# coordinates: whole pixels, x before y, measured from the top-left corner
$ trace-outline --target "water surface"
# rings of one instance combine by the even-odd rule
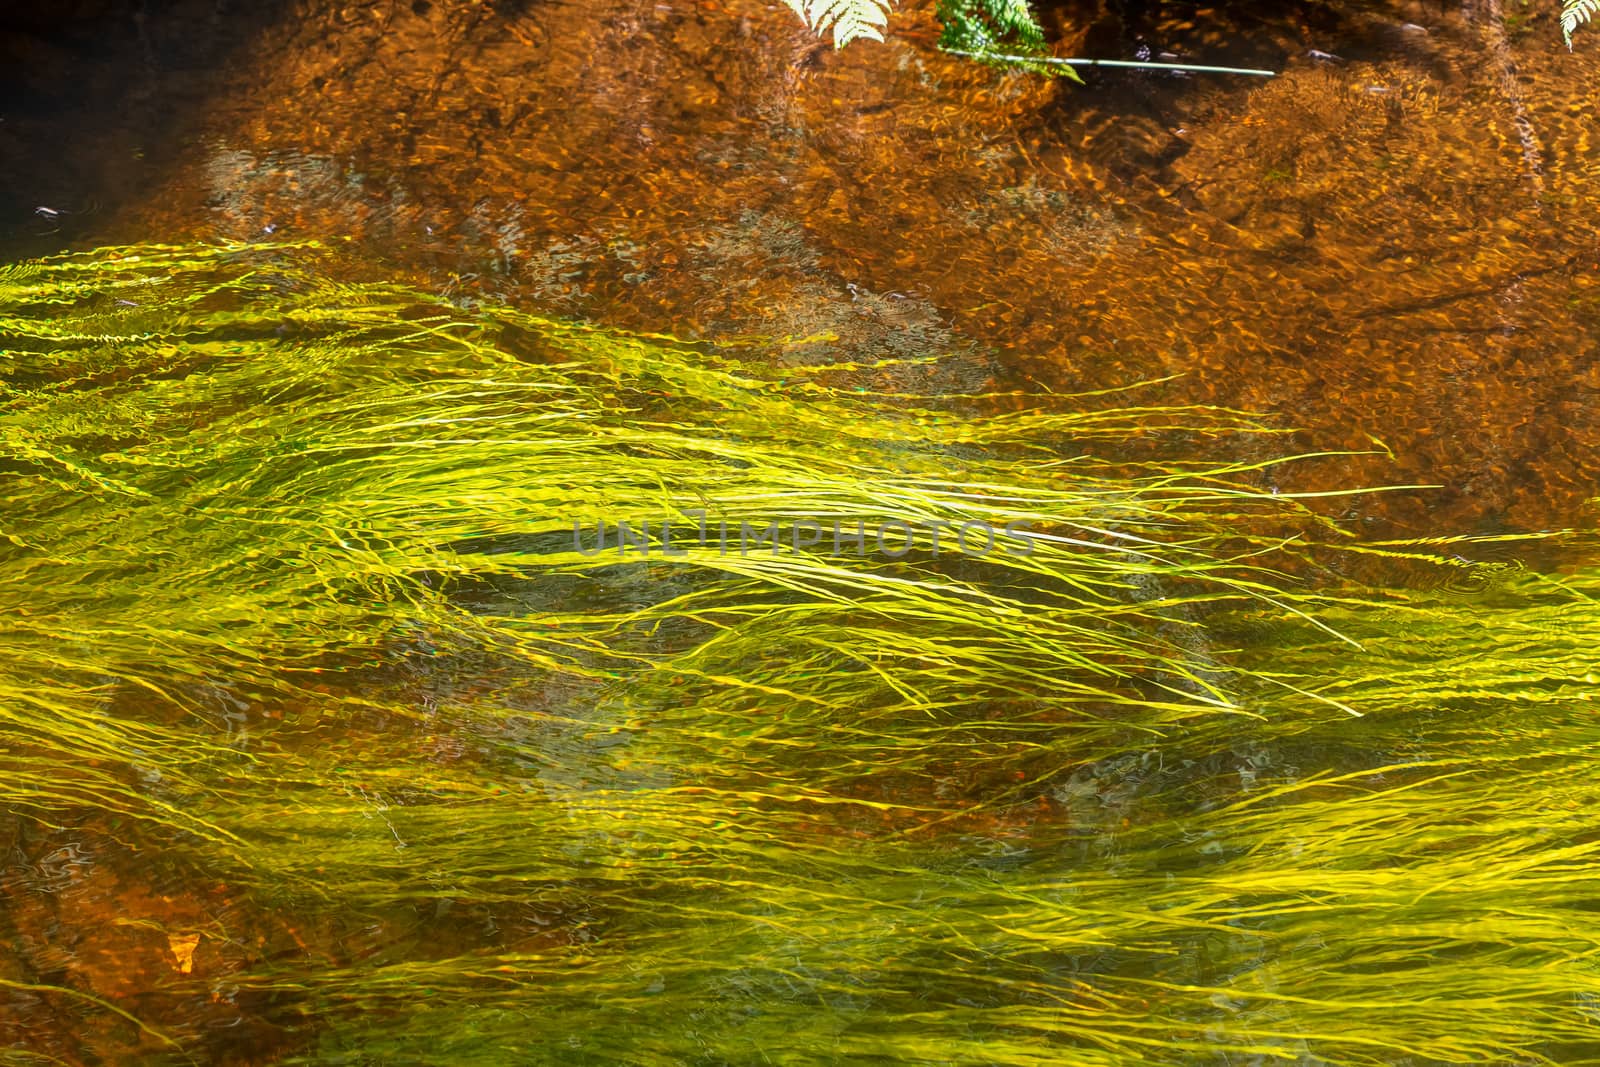
[[[903,4],[886,42],[835,51],[810,38],[781,4],[643,2],[347,5],[308,0],[296,5],[183,4],[138,16],[88,3],[79,22],[9,14],[0,38],[15,59],[0,127],[0,225],[15,256],[111,242],[354,237],[358,265],[432,289],[687,339],[834,337],[773,350],[797,361],[957,353],[939,387],[1079,391],[1172,376],[1150,398],[1257,410],[1300,430],[1290,448],[1380,452],[1274,471],[1283,491],[1392,483],[1439,487],[1325,505],[1355,529],[1389,537],[1546,530],[1590,523],[1600,425],[1600,246],[1596,242],[1600,44],[1562,48],[1551,3],[1494,14],[1426,4],[1228,7],[1061,4],[1042,12],[1064,54],[1129,57],[1143,42],[1199,62],[1272,67],[1273,80],[1094,73],[1083,86],[994,71],[937,53],[931,4]],[[308,1047],[284,992],[188,988],[185,951],[216,976],[277,959],[343,968],[483,947],[530,952],[580,945],[603,920],[567,903],[338,917],[310,930],[221,884],[200,884],[104,827],[80,833],[10,822],[2,978],[67,985],[159,1022],[200,1030],[216,1056],[245,1061]],[[1032,799],[1041,818],[1106,834],[1169,804],[1184,781],[1134,761],[1080,769]],[[73,1060],[120,1062],[133,1039],[120,1019],[83,1031],[57,1000],[24,997],[7,1037]],[[1321,757],[1285,746],[1186,772],[1196,780],[1296,774]],[[440,723],[422,734],[441,762],[464,757],[473,736]],[[561,691],[529,702],[582,707],[585,695]],[[1116,844],[1071,846],[1114,867]],[[448,693],[457,680],[431,675],[415,692]],[[1202,952],[1191,964],[1194,982],[1218,981]],[[198,950],[166,931],[204,931]]]

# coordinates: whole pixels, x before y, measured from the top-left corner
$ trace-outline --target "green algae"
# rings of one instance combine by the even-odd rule
[[[1356,545],[1299,501],[1254,487],[1262,463],[1227,460],[1229,442],[1272,432],[1239,411],[1131,405],[1135,393],[1059,398],[936,397],[893,391],[898,361],[765,369],[753,348],[688,344],[449,301],[394,284],[335,281],[337,258],[316,246],[114,249],[11,268],[0,276],[1,797],[9,810],[47,827],[80,826],[243,894],[243,905],[202,932],[221,949],[165,987],[168,996],[222,999],[285,1035],[275,1056],[319,1062],[974,1063],[1577,1061],[1593,1057],[1592,801],[1594,578],[1515,572],[1484,600],[1329,579],[1328,558],[1401,557],[1408,567],[1450,573],[1427,545]],[[713,524],[894,523],[911,541],[865,551],[780,536],[740,553],[698,533]],[[573,533],[618,521],[677,524],[671,550],[595,552]],[[948,533],[965,523],[1027,532],[1029,551],[951,552]],[[190,1050],[210,1047],[178,1011],[148,1025]],[[251,950],[247,929],[299,929],[289,951]],[[79,989],[74,1013],[110,1001]]]

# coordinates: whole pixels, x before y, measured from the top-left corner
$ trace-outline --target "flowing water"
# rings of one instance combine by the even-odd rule
[[[116,5],[84,0],[64,11],[0,14],[0,234],[8,259],[107,244],[350,239],[347,270],[473,301],[693,341],[772,338],[771,359],[801,364],[952,354],[930,383],[941,391],[1085,392],[1163,378],[1141,398],[1257,411],[1297,432],[1272,450],[1358,453],[1261,473],[1259,487],[1281,493],[1389,484],[1430,487],[1316,504],[1351,530],[1386,538],[1538,532],[1592,526],[1600,423],[1600,32],[1563,48],[1552,3],[1203,5],[1069,2],[1040,9],[1061,54],[1130,58],[1145,45],[1199,62],[1275,69],[1274,79],[1091,71],[1082,85],[993,70],[939,53],[931,3],[902,3],[887,38],[836,51],[810,37],[785,6],[744,0],[338,3]],[[682,994],[650,923],[593,910],[554,875],[521,898],[453,906],[448,892],[322,911],[210,882],[116,826],[56,826],[18,818],[0,825],[0,1033],[19,1062],[124,1062],[160,1051],[127,1017],[179,1034],[200,1062],[363,1061],[363,1037],[342,1038],[338,982],[296,992],[296,967],[341,975],[353,990],[364,967],[413,966],[382,1018],[414,1017],[416,1033],[454,1026],[450,1010],[427,1016],[428,963],[492,951],[499,967],[549,954],[578,971],[618,938],[635,940],[637,987],[608,1011],[605,982],[524,1009],[490,996],[469,1025],[500,1037],[471,1055],[498,1062],[956,1062],[1042,1062],[1130,1062],[1143,1052],[1076,1035],[1055,1051],[1023,1051],[1005,1035],[1027,1013],[1099,1003],[1130,1034],[1154,1019],[1161,1055],[1188,1062],[1399,1062],[1403,1054],[1330,1038],[1343,1020],[1286,1009],[1219,1054],[1203,1038],[1240,1010],[1223,992],[1201,998],[1217,1019],[1149,1005],[1168,987],[1221,988],[1248,969],[1226,925],[1181,941],[1181,967],[1137,962],[1172,949],[1079,930],[1073,953],[1040,948],[1013,1000],[996,989],[1017,979],[969,944],[970,973],[941,990],[933,951],[883,1005],[842,960],[879,950],[835,900],[840,958],[802,959],[800,918],[773,904],[770,937],[747,944],[708,918],[701,936],[793,962]],[[1231,739],[1176,778],[1156,750],[1080,762],[1027,797],[1055,856],[1129,882],[1106,890],[1105,921],[1219,851],[1161,821],[1263,779],[1405,759],[1416,739],[1352,731],[1341,752]],[[1041,851],[1014,812],[852,884],[854,894],[940,914],[907,871],[921,862],[1007,870]],[[972,1046],[873,1045],[840,1023],[828,1048],[783,1047],[784,1027],[811,1032],[772,1005],[838,1018],[915,1017],[922,1002],[994,1011],[961,1025]],[[458,668],[404,680],[405,699],[446,709],[417,735],[393,723],[397,745],[428,745],[433,766],[471,760],[483,725],[451,729],[451,702],[491,686],[495,669]],[[578,682],[556,680],[515,700],[564,713],[542,742],[573,757],[546,778],[617,773],[606,759],[573,753],[605,706]],[[1595,994],[1574,988],[1573,1028],[1517,1054],[1582,1060]],[[1408,1062],[1511,1062],[1512,1042],[1421,1043]],[[1339,954],[1308,932],[1275,971],[1284,989]],[[1100,973],[1149,978],[1145,1006],[1094,986]],[[384,731],[369,723],[321,733],[319,744],[360,746]],[[661,987],[704,1002],[654,1019],[645,1005]],[[352,785],[373,828],[401,801]],[[391,1062],[452,1061],[413,1033]],[[571,1029],[570,1046],[529,1038],[522,1052],[503,1034]],[[1417,944],[1480,946],[1495,943],[1440,928]],[[1508,572],[1537,549],[1479,546]],[[766,1030],[739,1046],[708,1036],[755,1025],[764,1010]],[[1447,1015],[1393,1020],[1432,1033],[1450,1029]],[[572,855],[619,846],[573,834]],[[1452,1011],[1515,1011],[1465,997]],[[1188,856],[1141,868],[1140,851]]]

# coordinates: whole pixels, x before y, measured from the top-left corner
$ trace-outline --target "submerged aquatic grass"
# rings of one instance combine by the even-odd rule
[[[228,906],[144,917],[170,934],[204,937],[193,971],[166,973],[130,1014],[189,1053],[229,1051],[195,1006],[249,1020],[276,1058],[426,1062],[980,1062],[984,1063],[1554,1061],[1594,1058],[1595,942],[1586,815],[1600,780],[1587,765],[1595,580],[1520,573],[1480,600],[1333,582],[1329,553],[1376,552],[1447,572],[1418,546],[1358,546],[1298,501],[1254,488],[1259,462],[1226,459],[1231,442],[1272,432],[1239,411],[1129,404],[1136,394],[1032,400],[1027,411],[910,390],[904,362],[767,369],[759,345],[696,345],[451,302],[400,285],[333,281],[343,265],[325,248],[261,246],[110,249],[0,273],[0,796],[40,853],[69,836],[129,881],[157,848],[180,882],[224,886]],[[807,519],[904,523],[915,541],[903,555],[833,553],[825,543],[738,555],[684,539],[678,555],[580,552],[573,522],[682,520],[702,513],[736,523]],[[117,1041],[160,1051],[84,971],[30,1002],[99,1021]],[[938,554],[927,531],[970,521],[1032,531],[1032,553]]]

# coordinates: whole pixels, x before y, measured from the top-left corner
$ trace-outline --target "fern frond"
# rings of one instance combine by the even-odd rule
[[[961,50],[984,53],[1001,51],[1044,52],[1045,46],[1043,32],[1026,0],[940,0],[938,12],[944,28],[940,46],[948,50]]]
[[[1067,62],[1049,58],[1043,30],[1026,0],[938,0],[938,15],[944,26],[939,45],[944,51],[1005,68],[1024,70],[1047,76],[1061,75],[1076,81],[1082,81]]]
[[[1561,26],[1564,38],[1570,51],[1572,45],[1572,33],[1579,26],[1590,21],[1600,12],[1600,0],[1565,0],[1561,18]]]
[[[891,5],[890,0],[784,0],[799,15],[809,28],[820,37],[831,31],[836,48],[842,48],[857,38],[883,41],[882,31],[886,24]]]

